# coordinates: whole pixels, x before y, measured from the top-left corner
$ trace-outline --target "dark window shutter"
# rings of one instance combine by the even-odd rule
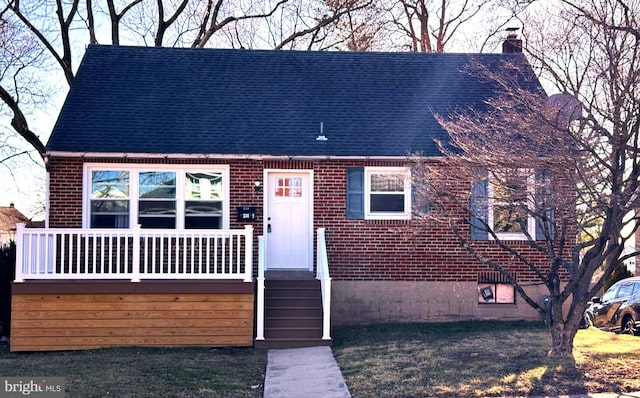
[[[472,215],[470,220],[471,228],[471,240],[487,240],[489,235],[486,225],[488,218],[488,180],[479,180],[472,184],[471,191],[470,207]]]
[[[347,167],[347,186],[346,199],[347,219],[364,219],[364,167]]]
[[[553,209],[548,209],[545,211],[545,215],[544,219],[540,217],[537,217],[536,222],[536,235],[535,240],[548,240],[545,234],[545,230],[548,231],[549,237],[553,241],[555,238],[553,219],[553,213],[554,215]]]
[[[419,193],[417,183],[413,181],[411,181],[412,206],[414,215],[418,216],[421,214],[425,214],[429,212],[429,204],[425,195]]]
[[[549,202],[552,201],[553,193],[552,179],[550,171],[546,170],[543,170],[536,172],[536,204],[536,213],[544,213],[544,217],[536,217],[535,223],[536,229],[535,240],[546,240],[548,235],[551,240],[555,239],[554,226],[554,212]],[[548,234],[544,234],[546,230]]]

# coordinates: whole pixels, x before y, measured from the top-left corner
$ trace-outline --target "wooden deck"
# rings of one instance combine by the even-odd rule
[[[197,281],[142,282],[138,283],[115,281],[90,282],[86,281],[49,281],[13,284],[12,291],[11,351],[47,351],[84,349],[119,346],[253,346],[254,314],[254,283],[246,282],[222,281],[207,282]]]

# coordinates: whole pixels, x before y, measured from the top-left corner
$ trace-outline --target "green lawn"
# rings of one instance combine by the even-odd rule
[[[618,335],[591,330],[580,331],[576,339],[575,360],[550,358],[546,355],[550,345],[550,336],[543,324],[522,322],[457,322],[451,323],[398,324],[335,328],[333,350],[353,397],[456,397],[530,395],[547,395],[610,391],[615,392],[640,391],[640,337]],[[262,397],[267,351],[249,348],[223,349],[189,348],[166,349],[152,348],[119,348],[83,351],[32,353],[10,353],[5,349],[0,349],[0,376],[55,376],[67,378],[67,398],[114,397],[169,397],[173,398],[232,397]]]

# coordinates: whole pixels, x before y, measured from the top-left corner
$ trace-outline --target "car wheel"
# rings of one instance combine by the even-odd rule
[[[633,317],[632,317],[628,315],[623,320],[621,326],[621,333],[626,334],[634,335],[638,332],[637,331]]]

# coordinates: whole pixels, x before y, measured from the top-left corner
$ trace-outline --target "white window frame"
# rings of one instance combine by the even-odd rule
[[[411,219],[412,212],[411,177],[410,170],[405,167],[364,167],[364,201],[365,219],[374,220],[407,220]],[[404,212],[371,212],[371,176],[374,174],[405,174],[404,185]]]
[[[184,229],[185,211],[185,175],[188,171],[192,173],[203,172],[222,172],[223,191],[221,229],[230,229],[230,182],[228,165],[166,165],[144,164],[114,163],[85,163],[83,167],[83,218],[82,222],[83,228],[90,228],[91,222],[91,176],[93,171],[108,170],[117,170],[128,171],[130,180],[129,191],[129,229],[138,224],[139,208],[139,173],[150,171],[176,172],[176,230]]]
[[[488,212],[487,221],[489,226],[495,233],[498,239],[503,240],[528,240],[527,235],[523,232],[516,233],[510,232],[499,232],[495,230],[494,215],[494,206],[506,203],[502,202],[496,202],[494,195],[494,177],[491,175],[488,186]],[[528,216],[527,223],[527,232],[534,240],[536,236],[536,224],[535,219],[532,215],[535,195],[535,174],[533,170],[523,169],[524,173],[528,174],[527,180],[526,185],[527,183],[527,206],[531,211]],[[489,239],[493,239],[493,236],[489,235]]]

